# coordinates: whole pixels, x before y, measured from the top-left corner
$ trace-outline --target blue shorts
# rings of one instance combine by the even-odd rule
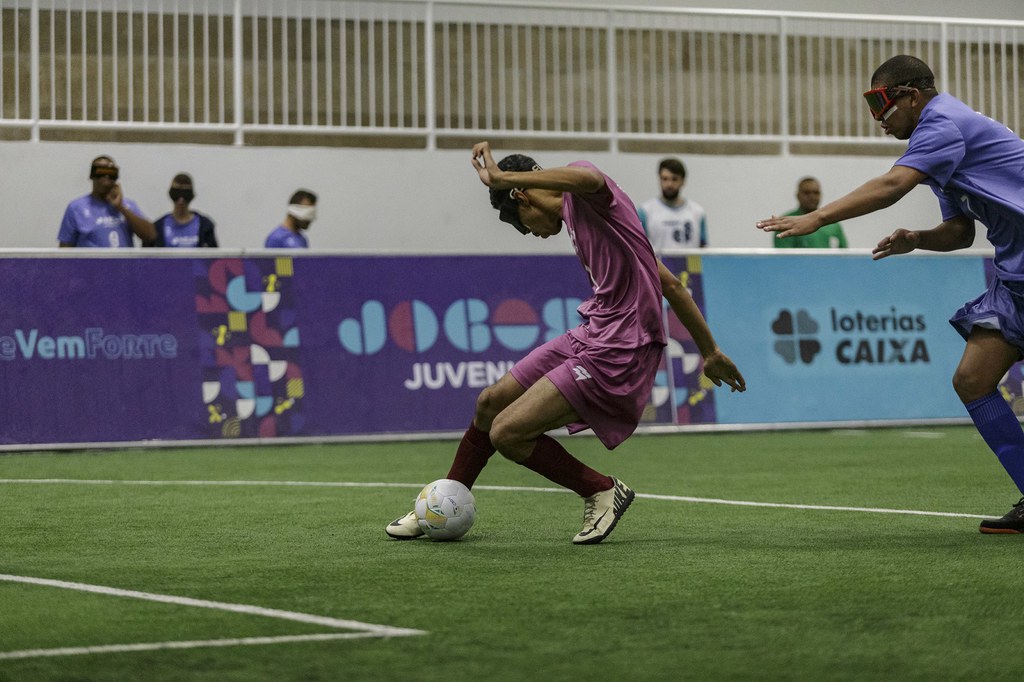
[[[613,348],[589,346],[571,333],[566,333],[536,348],[513,366],[509,373],[526,389],[545,376],[551,381],[580,417],[580,421],[568,425],[569,434],[591,427],[608,450],[614,449],[631,435],[637,426],[652,389],[664,348],[661,343],[652,343],[639,348]]]
[[[1024,282],[1006,281],[994,278],[985,292],[974,300],[968,302],[956,312],[949,321],[966,341],[975,327],[998,330],[1009,343],[1024,352]]]

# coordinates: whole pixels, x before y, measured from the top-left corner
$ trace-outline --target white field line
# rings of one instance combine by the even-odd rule
[[[413,483],[371,482],[288,481],[226,480],[127,480],[105,479],[0,479],[0,485],[15,484],[173,486],[256,486],[289,487],[360,488],[402,488],[421,489],[423,484]],[[986,515],[920,510],[782,503],[637,493],[636,497],[644,499],[710,504],[820,511],[832,511],[963,518],[988,518],[992,515]],[[549,488],[522,486],[503,486],[479,485],[473,489],[513,492],[566,493],[572,492],[562,488]]]
[[[330,633],[286,636],[184,641],[174,641],[147,643],[109,645],[81,647],[69,647],[0,652],[0,660],[9,660],[48,657],[138,652],[143,651],[176,650],[202,648],[246,646],[258,646],[275,644],[348,639],[376,638],[382,635],[368,632],[354,632],[350,633]]]
[[[260,616],[339,629],[354,630],[358,632],[287,636],[283,637],[260,637],[181,642],[167,642],[111,645],[105,646],[64,648],[0,652],[0,660],[7,659],[83,654],[225,646],[241,646],[330,639],[348,639],[374,637],[395,637],[427,634],[420,630],[387,626],[243,604],[236,604],[130,590],[90,584],[16,575],[0,574],[0,581],[59,588],[109,596],[122,597],[182,606],[211,609],[247,615]]]

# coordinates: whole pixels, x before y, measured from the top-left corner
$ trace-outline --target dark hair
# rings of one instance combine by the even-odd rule
[[[193,186],[193,181],[190,175],[186,173],[177,173],[172,180],[172,185],[187,185],[191,187]]]
[[[935,88],[935,78],[933,72],[926,63],[915,57],[907,55],[898,55],[889,59],[876,69],[871,79],[871,86],[896,86],[901,85],[916,88],[920,90],[929,90]]]
[[[497,164],[499,170],[514,172],[525,172],[539,169],[538,164],[531,157],[521,154],[511,154],[501,159]],[[512,190],[507,189],[499,190],[491,188],[488,193],[492,207],[500,211],[513,211],[518,216],[518,204],[512,196]]]
[[[685,179],[686,175],[686,169],[682,161],[676,158],[669,157],[662,160],[659,165],[659,175],[662,170],[667,170],[673,174]]]
[[[297,204],[305,200],[315,205],[317,202],[317,196],[313,192],[303,189],[301,189],[294,192],[289,201],[289,204]]]

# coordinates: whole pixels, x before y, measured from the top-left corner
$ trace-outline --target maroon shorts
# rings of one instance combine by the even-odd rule
[[[639,348],[620,349],[588,346],[569,332],[536,348],[511,368],[510,374],[526,389],[545,376],[554,384],[580,417],[580,421],[568,425],[569,434],[591,428],[608,450],[615,448],[634,432],[649,397],[662,356],[663,345],[655,342]]]

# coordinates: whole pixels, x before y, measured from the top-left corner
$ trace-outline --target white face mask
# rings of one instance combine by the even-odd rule
[[[300,221],[311,222],[316,218],[316,205],[290,204],[287,210],[287,214]]]

